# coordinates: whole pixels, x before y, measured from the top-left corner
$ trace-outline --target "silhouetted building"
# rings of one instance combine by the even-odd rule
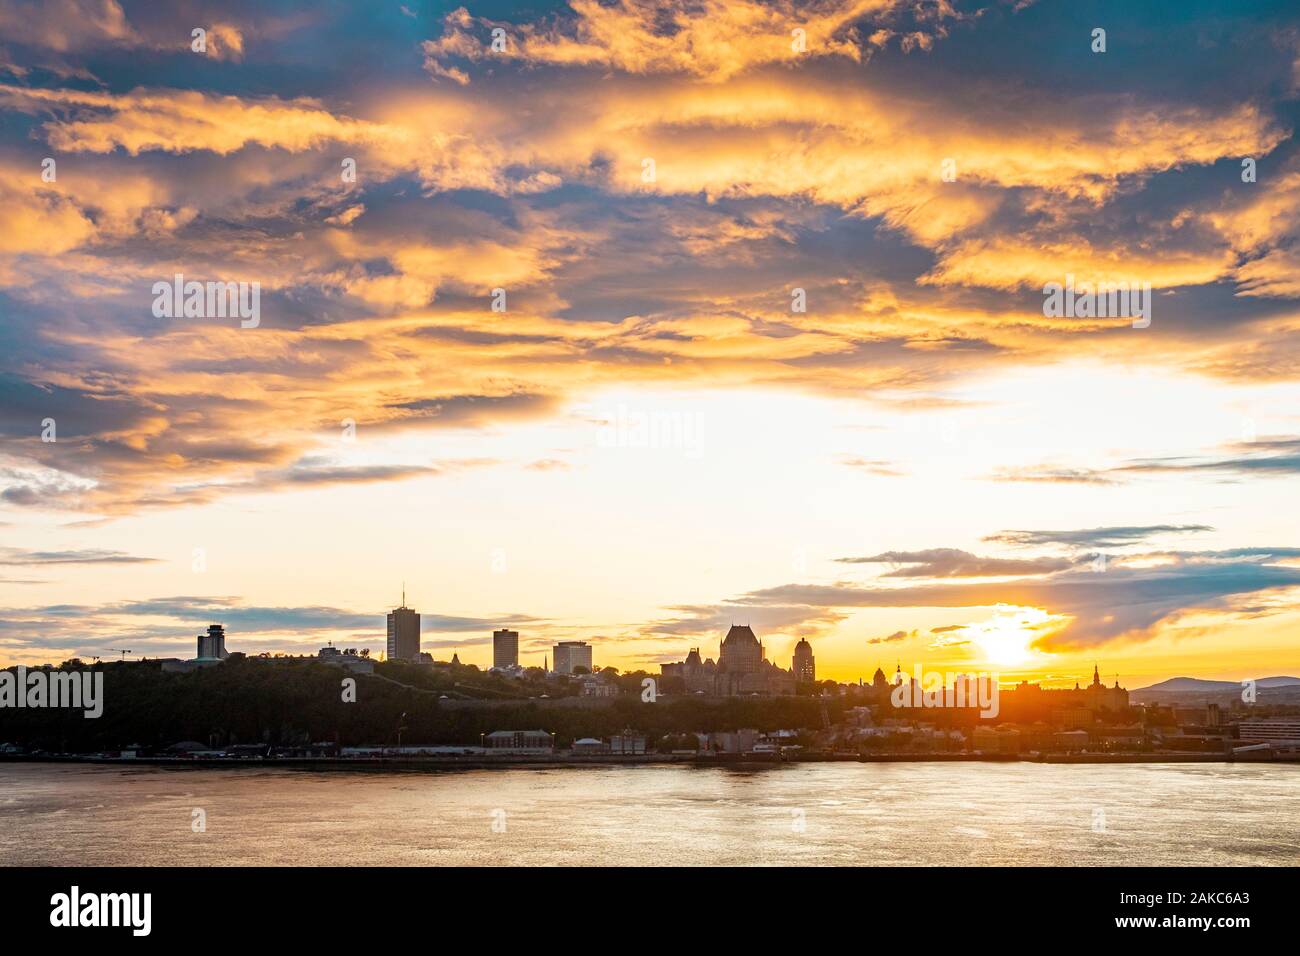
[[[693,647],[684,662],[663,664],[661,669],[664,677],[682,677],[688,693],[723,696],[757,695],[770,696],[794,694],[795,674],[775,665],[766,659],[764,648],[750,627],[733,625],[721,643],[717,664],[712,659],[701,661],[699,649]]]
[[[225,637],[223,625],[217,624],[208,626],[207,635],[198,635],[197,659],[205,661],[210,660],[223,660],[228,656],[224,644]]]
[[[405,596],[403,592],[403,605],[387,614],[387,660],[418,661],[420,656],[421,630],[421,619],[419,613],[405,606]]]
[[[590,673],[592,669],[592,648],[584,641],[567,641],[558,643],[554,647],[554,672],[564,674],[573,674],[575,667],[583,667]]]
[[[225,637],[223,624],[209,625],[207,633],[197,636],[197,653],[195,659],[185,660],[166,658],[160,660],[161,670],[165,673],[179,673],[188,672],[201,668],[218,665],[229,656],[224,644]]]
[[[1002,689],[1000,696],[1000,710],[1004,720],[1040,720],[1052,716],[1055,723],[1072,727],[1085,727],[1093,723],[1099,714],[1106,711],[1116,716],[1129,708],[1129,695],[1127,690],[1120,687],[1117,680],[1113,687],[1107,687],[1101,682],[1098,668],[1094,667],[1093,682],[1086,688],[1076,685],[1071,689],[1050,689],[1024,681],[1009,689]]]
[[[765,658],[765,651],[762,644],[748,625],[732,625],[720,646],[719,669],[735,675],[758,672]]]
[[[792,669],[796,683],[815,683],[815,660],[810,643],[805,639],[801,639],[796,645],[793,656]]]
[[[505,629],[493,631],[493,666],[499,668],[517,667],[519,660],[519,635],[517,631]]]

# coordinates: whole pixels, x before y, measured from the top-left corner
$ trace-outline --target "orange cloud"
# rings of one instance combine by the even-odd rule
[[[471,16],[463,6],[446,16],[441,37],[423,42],[426,69],[435,76],[468,83],[468,74],[448,62],[456,58],[482,62],[495,56],[533,64],[572,67],[598,67],[636,74],[672,73],[689,75],[711,82],[723,81],[754,66],[797,62],[801,58],[840,57],[859,63],[864,56],[853,25],[868,15],[885,12],[898,5],[900,0],[815,0],[811,3],[705,0],[701,3],[622,0],[607,5],[592,0],[569,0],[573,15],[540,25],[514,25]],[[954,15],[948,4],[940,4],[941,12]],[[495,38],[505,49],[492,49]]]
[[[285,101],[273,97],[255,100],[180,90],[136,90],[120,95],[64,89],[53,90],[0,85],[0,104],[29,111],[50,109],[68,112],[76,117],[47,123],[49,143],[57,149],[72,152],[108,153],[119,146],[132,155],[153,149],[174,152],[210,150],[223,156],[253,144],[296,152],[316,148],[332,141],[383,143],[401,137],[401,130],[336,116],[312,99]]]

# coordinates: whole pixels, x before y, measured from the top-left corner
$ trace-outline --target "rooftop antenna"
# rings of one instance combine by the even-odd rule
[[[405,585],[403,580],[402,587],[402,602],[401,607],[404,608],[406,607],[405,598]]]

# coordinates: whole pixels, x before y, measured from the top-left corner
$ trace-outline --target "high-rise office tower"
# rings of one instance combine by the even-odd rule
[[[592,648],[586,642],[578,641],[565,641],[554,645],[554,669],[556,673],[567,674],[572,674],[575,667],[583,667],[590,673],[592,669]]]
[[[493,632],[493,667],[506,667],[518,665],[518,658],[519,636],[517,631],[501,629]]]
[[[420,653],[421,626],[419,613],[405,606],[405,594],[403,589],[402,606],[390,612],[387,616],[387,660],[418,661]]]
[[[797,644],[794,651],[792,668],[796,682],[802,683],[811,683],[815,681],[815,659],[813,655],[811,645],[805,639],[801,639]]]

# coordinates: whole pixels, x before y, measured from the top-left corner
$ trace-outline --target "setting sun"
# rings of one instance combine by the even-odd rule
[[[1058,620],[1039,608],[998,607],[991,618],[983,622],[970,625],[953,632],[953,636],[971,640],[982,652],[988,664],[1005,667],[1019,667],[1038,660],[1043,656],[1032,650],[1032,643],[1041,638],[1045,630]]]

